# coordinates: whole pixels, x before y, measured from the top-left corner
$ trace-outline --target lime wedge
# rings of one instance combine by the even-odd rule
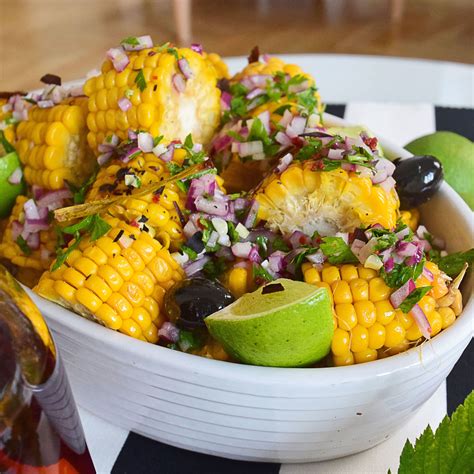
[[[205,321],[211,335],[223,345],[227,352],[240,361],[254,365],[281,367],[294,367],[307,366],[320,360],[329,353],[333,332],[333,323],[331,303],[327,290],[306,283],[283,279],[279,279],[251,293],[246,294],[227,307],[207,317]]]
[[[20,161],[16,152],[12,152],[0,158],[0,193],[1,197],[0,202],[0,218],[7,217],[9,214],[15,202],[17,196],[24,191],[24,184],[23,180],[20,184],[15,185],[10,183],[8,180],[14,171],[21,166]]]
[[[441,161],[443,166],[445,180],[450,184],[474,211],[474,143],[462,136],[451,132],[441,131],[417,139],[409,143],[405,148],[415,155],[433,155]]]

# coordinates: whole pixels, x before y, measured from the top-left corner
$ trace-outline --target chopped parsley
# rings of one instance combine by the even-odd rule
[[[452,278],[458,275],[461,271],[465,263],[467,263],[471,266],[474,261],[474,248],[464,252],[459,252],[455,253],[442,257],[438,255],[433,255],[432,259],[438,266],[442,271]]]
[[[198,255],[196,251],[189,247],[185,245],[182,245],[181,247],[181,251],[188,256],[191,261],[194,261],[197,257]]]
[[[18,245],[23,253],[24,254],[28,256],[31,255],[32,251],[25,239],[20,235],[19,235],[16,240],[17,245]]]
[[[147,85],[147,83],[142,69],[141,68],[138,72],[137,76],[135,78],[135,83],[142,92],[146,89]]]
[[[98,167],[89,177],[81,186],[76,186],[72,183],[65,181],[68,187],[73,194],[73,198],[74,204],[81,204],[85,202],[85,197],[91,186],[95,180],[98,172]]]
[[[122,45],[126,44],[132,46],[139,46],[140,44],[139,39],[138,41],[137,37],[130,36],[122,40],[121,43]]]
[[[254,281],[258,284],[266,281],[269,282],[274,280],[275,278],[266,270],[260,265],[254,263],[252,266],[252,273]]]
[[[194,332],[189,331],[181,329],[179,333],[179,338],[177,343],[182,352],[188,352],[199,349],[203,344],[203,342],[199,335]]]
[[[432,289],[432,286],[425,286],[423,287],[418,287],[406,297],[404,301],[400,304],[399,309],[405,313],[409,313],[414,306]]]
[[[324,237],[320,245],[320,248],[331,264],[356,263],[358,262],[358,260],[351,250],[348,244],[340,237]]]
[[[423,270],[425,259],[423,258],[419,263],[413,266],[408,266],[403,263],[399,264],[395,264],[393,269],[389,272],[386,272],[383,266],[380,270],[380,275],[384,280],[387,285],[392,288],[400,288],[404,284],[410,279],[416,280],[421,274]]]
[[[221,258],[214,259],[206,263],[203,268],[203,272],[206,276],[208,278],[212,280],[218,279],[226,270],[226,262],[224,258],[220,257]]]

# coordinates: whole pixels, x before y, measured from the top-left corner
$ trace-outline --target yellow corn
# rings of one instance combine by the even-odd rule
[[[28,113],[28,120],[19,123],[17,130],[17,139],[16,148],[23,166],[24,177],[28,185],[36,185],[49,190],[58,190],[66,187],[66,180],[78,186],[90,175],[95,165],[95,161],[86,144],[86,130],[87,99],[82,97],[65,99],[61,104],[48,108],[31,107]]]
[[[27,269],[25,272],[14,273],[16,277],[29,286],[33,286],[39,277],[41,272],[48,268],[55,254],[55,248],[57,240],[57,236],[52,227],[47,230],[43,230],[39,232],[40,240],[40,248],[35,250],[31,249],[26,255],[13,238],[13,222],[16,221],[23,223],[25,219],[23,205],[29,198],[20,194],[17,198],[0,242],[0,257],[8,261],[16,267]]]
[[[173,85],[173,77],[177,74],[181,74],[176,57],[165,49],[155,47],[135,52],[127,52],[130,63],[122,72],[118,73],[108,59],[103,63],[101,74],[88,80],[84,87],[84,92],[89,98],[87,124],[89,129],[88,143],[95,152],[107,136],[114,134],[123,139],[127,138],[128,129],[147,131],[155,137],[163,135],[166,142],[177,139],[183,140],[191,132],[196,142],[205,144],[210,140],[218,125],[220,109],[220,91],[217,87],[217,78],[223,73],[215,56],[205,58],[201,55],[187,48],[175,49],[176,54],[187,61],[193,75],[185,81],[185,90],[179,93]],[[132,105],[125,112],[119,108],[118,101],[123,98],[128,98]]]
[[[412,208],[414,209],[400,211],[400,217],[403,223],[407,225],[412,231],[416,231],[418,227],[419,222],[420,218],[420,213],[417,208]]]
[[[405,314],[391,305],[389,298],[392,291],[378,275],[376,271],[353,265],[344,265],[340,267],[326,265],[320,272],[310,264],[304,264],[302,268],[305,282],[319,286],[326,286],[332,294],[337,323],[331,347],[333,365],[348,365],[370,361],[408,349],[411,344],[416,344],[422,337],[420,330],[410,314]],[[449,305],[443,307],[443,298],[448,291],[440,269],[432,262],[427,262],[426,266],[434,274],[434,281],[427,283],[433,286],[432,290],[420,300],[419,304],[429,320],[433,335],[452,324],[462,308],[457,307],[455,312],[455,305],[459,303],[459,299],[448,301]],[[421,275],[416,282],[416,286],[427,286],[425,278]]]
[[[166,184],[163,190],[156,194],[150,193],[145,195],[133,196],[140,193],[140,188],[158,183],[170,177],[166,164],[152,153],[148,154],[141,154],[126,164],[119,160],[115,160],[110,164],[101,168],[87,196],[86,202],[105,198],[109,196],[125,194],[128,190],[124,180],[125,172],[134,174],[140,178],[141,184],[119,207],[114,207],[109,210],[112,215],[122,215],[129,222],[133,222],[137,225],[145,225],[162,244],[173,249],[178,249],[184,238],[180,217],[176,208],[176,204],[182,212],[185,208],[186,195],[173,183]],[[179,163],[184,157],[184,149],[175,149],[174,160]]]
[[[39,295],[56,302],[111,329],[117,330],[132,337],[154,343],[158,341],[158,330],[165,319],[163,311],[163,295],[168,288],[184,277],[183,271],[171,256],[169,251],[157,240],[151,237],[149,233],[113,217],[103,217],[112,228],[107,234],[92,242],[86,238],[79,244],[79,249],[71,252],[64,264],[54,271],[46,271],[41,278],[35,290]],[[121,236],[125,236],[125,240],[133,239],[123,243]]]
[[[299,229],[309,236],[318,231],[325,235],[335,233],[339,231],[350,232],[359,227],[365,227],[378,223],[387,228],[393,228],[396,222],[399,203],[395,191],[387,192],[379,186],[373,185],[369,177],[361,177],[354,173],[339,169],[328,171],[312,170],[313,161],[309,160],[302,163],[294,163],[280,175],[273,175],[269,177],[258,192],[256,198],[260,205],[258,217],[266,221],[270,228],[287,234]]]

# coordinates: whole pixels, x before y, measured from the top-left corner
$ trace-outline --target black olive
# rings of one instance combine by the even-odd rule
[[[195,233],[186,241],[186,246],[187,246],[199,254],[205,247],[205,245],[202,240],[203,234],[201,231],[199,231]]]
[[[179,328],[192,330],[205,327],[204,318],[224,308],[234,301],[234,299],[228,290],[217,282],[200,277],[189,279],[176,283],[167,293],[165,299],[165,310],[170,321],[176,324]]]
[[[394,162],[396,168],[393,177],[396,182],[396,188],[399,196],[402,209],[406,209],[421,205],[430,199],[438,191],[443,179],[443,170],[441,162],[433,156],[427,155],[416,156],[406,159],[397,158]]]

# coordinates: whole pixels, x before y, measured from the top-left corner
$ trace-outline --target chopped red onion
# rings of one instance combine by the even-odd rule
[[[33,199],[30,199],[25,202],[23,207],[25,213],[26,219],[40,219],[40,215],[39,214],[37,205]]]
[[[268,258],[269,264],[272,271],[276,273],[280,272],[284,269],[285,265],[284,262],[286,254],[284,252],[280,251],[274,251]]]
[[[410,234],[410,230],[407,226],[400,231],[395,234],[398,240],[402,240],[403,239]]]
[[[246,95],[246,99],[251,100],[265,93],[266,92],[262,89],[260,88],[256,88],[254,89]]]
[[[360,256],[362,249],[366,246],[366,242],[363,241],[359,239],[354,239],[354,240],[351,246],[351,250],[354,255],[363,263]]]
[[[418,249],[418,247],[415,243],[411,242],[399,241],[396,246],[398,255],[404,257],[411,257],[415,255]]]
[[[16,241],[18,237],[22,234],[23,230],[23,226],[18,220],[14,220],[12,223],[11,230],[12,228],[12,238],[15,242]]]
[[[258,246],[257,245],[253,245],[248,255],[248,259],[252,262],[256,263],[260,263],[262,259],[261,258],[258,250]]]
[[[40,237],[39,233],[31,233],[33,234],[29,234],[27,238],[25,239],[27,244],[30,249],[34,250],[38,250],[40,246]]]
[[[264,152],[263,145],[261,141],[249,141],[251,142],[247,142],[237,143],[238,149],[238,153],[240,157],[244,157],[262,153]]]
[[[420,330],[423,336],[428,340],[430,339],[432,331],[429,321],[421,308],[418,304],[415,304],[410,311],[410,313],[414,319]]]
[[[112,48],[107,51],[106,56],[112,63],[114,68],[117,72],[121,72],[127,67],[130,62],[127,55],[122,47]]]
[[[202,45],[197,43],[192,43],[190,47],[190,49],[197,53],[202,55],[203,51]]]
[[[390,176],[380,183],[379,184],[380,188],[381,187],[388,193],[394,189],[396,184],[395,180]]]
[[[219,152],[223,150],[229,146],[232,142],[232,138],[228,135],[227,134],[219,136],[214,140],[214,141],[212,146],[215,151],[215,152]]]
[[[212,231],[210,234],[209,238],[206,245],[210,248],[216,247],[215,246],[219,237],[219,233],[215,231]]]
[[[108,162],[112,156],[112,152],[101,153],[97,158],[97,163],[100,165],[98,166],[102,166]]]
[[[247,261],[242,261],[235,263],[233,266],[233,268],[248,268],[249,264]]]
[[[275,168],[275,172],[280,174],[284,172],[289,166],[293,160],[293,155],[290,153],[288,153],[280,159],[277,166]]]
[[[326,257],[323,252],[319,248],[315,253],[307,255],[306,259],[312,263],[315,264],[319,265],[324,263],[326,259]]]
[[[122,162],[126,163],[130,161],[132,159],[139,153],[142,151],[137,147],[131,147],[125,154],[122,158]]]
[[[199,230],[191,220],[188,220],[188,221],[183,228],[183,231],[186,237],[188,238],[192,237],[195,233],[199,231]]]
[[[232,245],[231,249],[234,256],[247,259],[249,255],[252,250],[253,246],[250,242],[239,242]]]
[[[123,97],[118,100],[118,107],[124,112],[128,111],[132,106],[132,102],[127,98],[125,97]]]
[[[196,210],[204,212],[210,215],[217,216],[226,216],[228,212],[228,203],[224,201],[220,201],[210,200],[207,199],[203,196],[199,196],[195,201]]]
[[[288,240],[290,244],[293,249],[297,249],[303,245],[309,245],[311,242],[311,238],[306,235],[302,232],[298,230],[295,230],[291,235]]]
[[[151,36],[147,35],[143,36],[133,37],[133,43],[139,43],[137,44],[131,44],[125,40],[121,42],[121,45],[125,51],[139,51],[144,49],[153,48],[153,42]]]
[[[294,116],[289,125],[286,128],[286,134],[291,138],[295,138],[304,132],[306,125],[307,120],[305,117],[299,116]]]
[[[255,200],[253,200],[252,199],[250,208],[243,224],[247,229],[253,228],[255,224],[258,212],[259,207],[259,203]]]
[[[149,153],[152,152],[154,146],[154,142],[153,137],[150,133],[145,132],[141,132],[137,134],[139,135],[137,140],[138,148],[145,153]]]
[[[193,73],[190,67],[188,60],[184,58],[180,58],[178,61],[178,66],[185,79],[190,79],[193,75]]]
[[[179,338],[180,331],[175,325],[170,322],[166,321],[166,323],[165,321],[159,330],[158,329],[158,334],[160,338],[164,338],[167,341],[174,343],[178,342]]]
[[[159,158],[163,160],[164,162],[168,162],[172,160],[174,155],[175,146],[173,143],[169,145],[166,152],[160,155],[159,154]]]
[[[384,264],[384,270],[387,272],[391,272],[394,268],[394,260],[392,257],[388,257]]]
[[[279,131],[275,136],[275,140],[280,144],[286,147],[286,146],[290,146],[292,143],[291,139],[283,132]]]
[[[285,128],[289,125],[293,118],[293,116],[291,112],[287,109],[286,109],[282,117],[278,123],[280,125]]]
[[[134,131],[130,129],[128,131],[128,139],[131,140],[136,140],[137,138],[137,133]]]
[[[211,260],[211,256],[205,255],[200,258],[192,262],[185,265],[184,270],[187,276],[191,276],[200,271],[204,268],[205,264]]]
[[[20,184],[23,176],[23,173],[21,167],[17,167],[8,178],[8,182],[13,185],[17,185]]]
[[[398,308],[403,302],[416,288],[415,282],[411,278],[407,282],[398,289],[392,293],[390,297],[390,301],[394,307],[394,308]]]
[[[223,109],[224,110],[229,110],[230,108],[232,97],[232,95],[226,91],[222,91],[221,94],[221,106]]]
[[[186,87],[186,82],[182,74],[173,74],[172,81],[172,83],[174,88],[178,93],[182,93],[185,91]]]
[[[337,149],[329,149],[328,151],[327,158],[333,160],[339,160],[343,159],[343,150]]]
[[[23,231],[30,234],[35,233],[49,229],[49,225],[46,219],[26,219],[25,222],[24,226]]]
[[[125,249],[129,247],[133,244],[134,240],[127,235],[126,234],[122,234],[118,241],[119,244]]]
[[[261,122],[267,133],[270,134],[270,115],[269,111],[265,111],[261,113],[256,117],[261,121]]]
[[[247,76],[247,77],[243,79],[246,80],[252,85],[257,87],[266,87],[267,83],[267,82],[272,80],[272,76],[270,75],[260,74],[256,74],[251,76]],[[248,88],[252,88],[252,86],[251,87]]]
[[[378,240],[375,238],[371,238],[358,252],[356,255],[359,260],[362,264],[364,264],[368,257],[373,254],[378,243]]]
[[[41,100],[37,102],[37,106],[40,108],[49,108],[54,107],[55,103],[51,100]]]
[[[425,266],[424,265],[422,273],[424,277],[428,279],[431,282],[435,281],[434,280],[434,276],[432,272]]]

